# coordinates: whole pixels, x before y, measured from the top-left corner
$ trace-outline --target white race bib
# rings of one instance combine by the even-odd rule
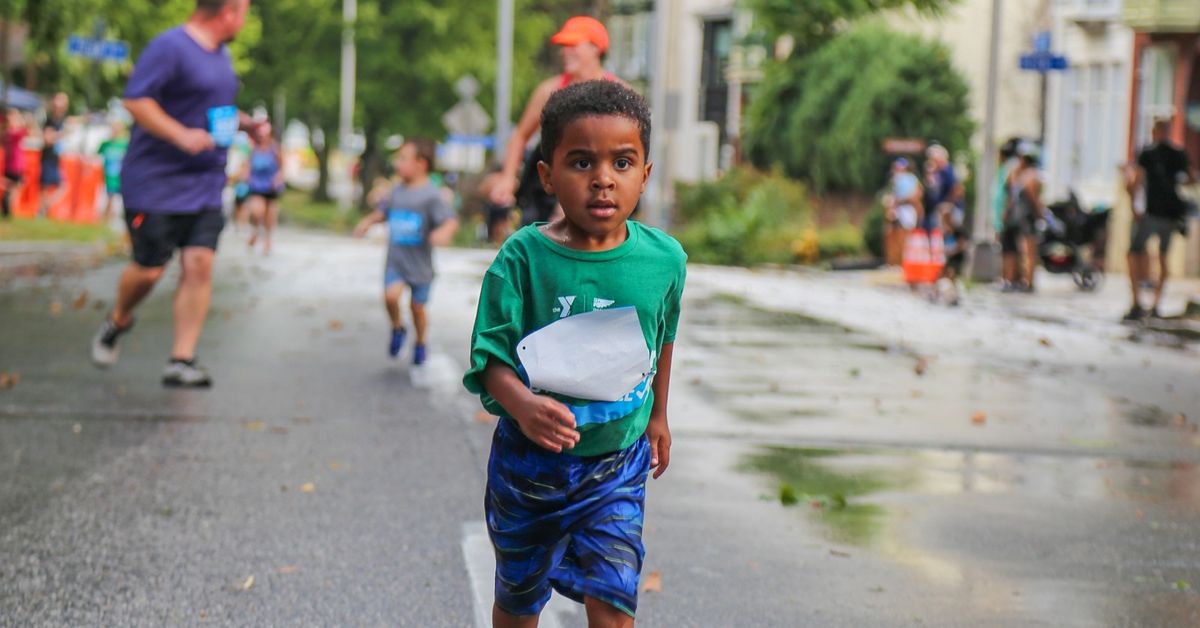
[[[518,343],[517,353],[532,388],[592,401],[619,401],[651,374],[651,359],[635,307],[622,308],[598,310],[561,319],[532,333]]]

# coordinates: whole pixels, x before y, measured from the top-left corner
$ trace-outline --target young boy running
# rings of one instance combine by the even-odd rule
[[[372,224],[387,221],[389,228],[389,245],[386,263],[384,301],[392,325],[388,352],[395,358],[403,347],[406,334],[400,311],[400,301],[406,286],[410,291],[410,306],[416,338],[413,353],[413,365],[422,365],[426,358],[427,319],[425,306],[429,298],[433,279],[432,246],[447,246],[458,227],[458,222],[451,207],[445,202],[439,188],[431,183],[430,174],[434,167],[435,145],[431,140],[420,138],[405,142],[396,153],[394,165],[399,184],[394,186],[384,206],[363,218],[355,229],[355,235],[361,237]]]
[[[485,408],[501,417],[493,439],[485,500],[486,520],[497,559],[493,621],[495,626],[534,626],[553,589],[586,606],[590,626],[632,626],[637,603],[638,582],[644,556],[642,529],[645,486],[651,467],[657,479],[669,465],[670,437],[666,413],[672,351],[684,282],[686,255],[678,243],[665,233],[629,220],[652,169],[646,159],[651,117],[642,97],[611,80],[572,84],[551,96],[542,114],[540,178],[547,192],[556,195],[564,210],[564,218],[523,228],[506,241],[483,279],[465,387],[480,395]]]

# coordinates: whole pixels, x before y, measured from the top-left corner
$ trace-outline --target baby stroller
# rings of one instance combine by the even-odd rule
[[[1039,221],[1039,256],[1045,269],[1055,274],[1070,273],[1074,282],[1080,290],[1090,292],[1096,288],[1103,276],[1107,220],[1110,211],[1108,207],[1098,206],[1090,211],[1084,210],[1073,190],[1068,199],[1048,205],[1049,212],[1042,226]]]

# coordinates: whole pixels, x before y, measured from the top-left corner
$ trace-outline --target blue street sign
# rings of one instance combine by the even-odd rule
[[[1034,51],[1037,53],[1049,53],[1051,49],[1051,33],[1046,31],[1037,33],[1034,37]]]
[[[1019,59],[1019,67],[1023,70],[1029,70],[1044,73],[1051,71],[1061,71],[1069,68],[1069,64],[1067,58],[1062,55],[1058,55],[1047,52],[1037,52],[1021,55]]]
[[[121,62],[127,60],[129,56],[129,47],[127,43],[122,41],[93,39],[75,35],[71,35],[68,40],[67,50],[69,55],[78,56],[99,61],[108,61]]]
[[[474,146],[481,146],[487,149],[493,148],[495,144],[495,136],[471,135],[450,134],[447,139],[447,144],[469,145]]]

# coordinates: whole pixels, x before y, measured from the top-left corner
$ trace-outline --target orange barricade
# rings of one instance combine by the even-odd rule
[[[97,197],[103,181],[102,167],[93,161],[81,159],[80,155],[69,154],[60,156],[60,169],[62,181],[60,200],[46,211],[50,220],[93,223],[98,220],[97,207]],[[25,169],[20,196],[14,200],[12,210],[14,216],[28,218],[37,217],[41,199],[40,178],[41,150],[25,150]],[[3,150],[0,148],[0,163],[3,163]]]
[[[905,243],[902,261],[902,270],[904,281],[911,284],[935,282],[940,277],[945,261],[943,236],[939,229],[930,233],[922,229],[914,229],[910,233]]]

